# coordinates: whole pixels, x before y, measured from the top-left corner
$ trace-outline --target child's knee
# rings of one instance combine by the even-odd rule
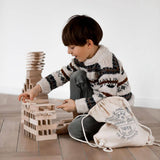
[[[83,132],[81,127],[81,123],[77,122],[78,121],[74,121],[70,123],[68,127],[68,131],[70,135],[74,138],[75,138],[79,139],[84,140]]]
[[[73,72],[70,78],[70,81],[78,82],[82,82],[85,81],[86,77],[86,72],[82,70],[78,70],[80,71]]]

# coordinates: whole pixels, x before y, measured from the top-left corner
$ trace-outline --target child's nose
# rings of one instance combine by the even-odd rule
[[[68,54],[72,54],[71,50],[69,48],[68,50]]]

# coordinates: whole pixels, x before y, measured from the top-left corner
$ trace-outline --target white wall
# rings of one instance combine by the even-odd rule
[[[46,64],[43,73],[43,77],[50,73],[69,63],[71,58],[67,53],[67,48],[63,46],[61,39],[61,32],[68,18],[75,14],[85,14],[91,16],[97,20],[101,26],[104,32],[104,36],[101,43],[107,46],[121,60],[128,75],[132,90],[136,98],[136,105],[141,106],[160,108],[160,84],[159,86],[160,78],[160,62],[160,10],[160,0],[78,0],[80,1],[72,0],[0,0],[0,80],[0,93],[4,93],[19,94],[25,80],[25,63],[26,53],[33,51],[46,51]],[[61,87],[50,93],[50,97],[63,98],[69,98],[69,83],[65,87]]]

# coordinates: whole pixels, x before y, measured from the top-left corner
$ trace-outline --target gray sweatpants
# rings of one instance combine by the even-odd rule
[[[70,78],[70,98],[74,100],[78,99],[83,98],[91,97],[93,93],[93,91],[88,80],[86,76],[86,72],[81,70],[73,73]],[[93,117],[89,116],[84,119],[83,123],[86,135],[89,141],[93,139],[93,135],[97,133],[100,128],[104,123],[97,122]],[[69,124],[68,129],[69,132],[71,136],[82,140],[85,140],[82,129],[81,124],[81,119],[85,116],[81,116],[81,117],[76,118]]]

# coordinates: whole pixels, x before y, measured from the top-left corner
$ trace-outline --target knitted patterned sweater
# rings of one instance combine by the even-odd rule
[[[80,62],[76,59],[74,58],[69,65],[62,67],[62,69],[57,71],[50,74],[46,77],[40,80],[37,84],[39,84],[40,85],[42,89],[42,93],[47,93],[47,94],[52,90],[64,84],[71,79],[70,78],[70,77],[72,73],[78,70],[84,70],[93,90],[94,95],[93,93],[92,97],[87,98],[83,98],[75,100],[76,108],[78,113],[85,113],[89,111],[98,101],[106,97],[115,96],[120,96],[125,98],[130,104],[131,105],[133,105],[134,97],[131,91],[127,76],[120,61],[117,59],[115,55],[108,50],[105,46],[101,45],[96,53],[92,58],[88,59],[84,62]]]

